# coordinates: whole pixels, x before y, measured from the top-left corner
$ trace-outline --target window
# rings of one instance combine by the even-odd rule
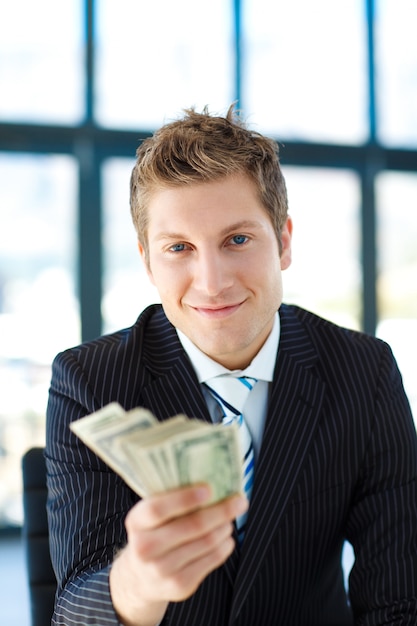
[[[247,72],[243,77],[242,99],[246,110],[265,132],[271,133],[281,139],[295,139],[360,144],[367,139],[367,104],[365,14],[363,4],[360,0],[316,0],[312,2],[308,0],[275,1],[265,0],[247,0],[247,9],[244,13],[244,48]]]
[[[379,275],[377,285],[379,319],[377,334],[391,345],[399,365],[417,425],[417,392],[415,381],[417,342],[417,224],[416,216],[417,198],[417,175],[395,172],[383,172],[377,178],[377,232]]]
[[[416,286],[417,40],[413,33],[417,10],[414,0],[230,0],[214,0],[207,6],[192,0],[141,2],[133,0],[38,0],[13,0],[2,13],[0,27],[0,379],[0,467],[0,526],[20,524],[20,457],[24,448],[42,440],[52,357],[63,348],[134,322],[143,306],[159,299],[148,281],[137,251],[136,238],[129,212],[129,179],[137,144],[161,124],[189,106],[223,112],[235,100],[253,129],[268,133],[278,141],[289,193],[290,211],[294,221],[294,264],[283,274],[285,298],[344,325],[376,333],[391,342],[415,408],[414,364],[408,355],[416,353]]]
[[[231,9],[232,3],[226,3],[221,0],[211,0],[210,5],[203,9],[201,4],[192,0],[141,2],[134,0],[103,0],[97,4],[97,108],[96,113],[98,122],[106,126],[125,128],[155,129],[168,119],[175,117],[182,109],[194,105],[198,108],[208,105],[215,110],[222,110],[234,99],[233,80],[233,61]]]
[[[104,328],[104,332],[110,332],[133,324],[139,314],[147,305],[160,301],[157,292],[148,279],[138,251],[136,234],[130,214],[129,201],[129,180],[134,163],[134,159],[109,159],[103,166],[104,238],[104,282],[102,308]]]
[[[12,121],[27,121],[51,124],[56,123],[78,123],[84,115],[82,94],[84,79],[83,71],[82,36],[83,28],[81,0],[39,0],[35,3],[27,0],[14,0],[3,8],[0,23],[0,119]]]
[[[351,328],[361,328],[361,294],[359,206],[360,200],[359,181],[354,173],[344,170],[288,167],[284,169],[289,200],[289,212],[293,221],[292,264],[283,274],[284,288],[284,300],[301,305],[332,321]]]
[[[20,523],[21,517],[20,470],[21,455],[32,445],[44,445],[44,420],[52,359],[58,351],[78,342],[80,338],[78,303],[75,292],[74,272],[76,253],[75,240],[76,192],[77,188],[75,164],[69,156],[16,154],[8,155],[0,153],[0,296],[0,375],[1,379],[0,414],[0,524]]]
[[[379,0],[377,4],[376,19],[376,52],[377,68],[376,77],[378,89],[377,96],[378,109],[377,113],[380,123],[378,135],[381,141],[387,145],[417,147],[417,41],[414,28],[417,18],[417,4],[412,0],[400,0],[396,3],[392,0]]]

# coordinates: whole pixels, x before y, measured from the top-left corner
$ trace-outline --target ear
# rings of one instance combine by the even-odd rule
[[[138,241],[138,248],[141,258],[146,270],[148,276],[152,284],[155,285],[155,284],[149,261],[149,256],[146,252],[142,244]]]
[[[282,230],[281,237],[281,254],[280,256],[281,270],[285,270],[290,266],[291,262],[291,250],[292,232],[293,228],[292,219],[288,216],[285,224]]]

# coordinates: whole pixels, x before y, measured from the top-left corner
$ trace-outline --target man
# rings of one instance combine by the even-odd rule
[[[281,272],[290,265],[292,224],[287,212],[287,195],[274,142],[246,128],[230,110],[225,118],[188,110],[183,118],[166,125],[139,147],[131,185],[131,207],[141,254],[151,281],[158,289],[162,304],[147,308],[132,327],[64,352],[55,359],[48,410],[46,454],[48,469],[51,553],[59,583],[54,624],[224,626],[388,624],[417,624],[417,452],[415,428],[398,370],[389,347],[379,340],[334,325],[299,308],[282,304]],[[250,501],[238,495],[209,506],[210,488],[201,483],[140,500],[117,476],[70,432],[69,423],[116,400],[127,410],[146,406],[161,421],[179,413],[207,421],[216,421],[218,405],[210,391],[208,379],[228,373],[258,380],[243,409],[255,453],[254,483]],[[341,564],[341,550],[346,539],[352,543],[356,556],[347,599]],[[248,510],[243,541],[237,541],[235,521]]]

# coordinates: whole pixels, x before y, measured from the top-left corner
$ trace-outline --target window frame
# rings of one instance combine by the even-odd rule
[[[101,307],[103,291],[103,245],[101,239],[103,209],[101,171],[106,159],[116,157],[133,157],[139,143],[151,133],[141,130],[119,130],[100,127],[94,120],[94,82],[95,0],[84,0],[85,78],[85,120],[78,126],[67,126],[0,122],[0,142],[2,153],[15,152],[37,154],[54,153],[74,156],[78,164],[79,187],[78,208],[78,248],[77,279],[81,318],[81,339],[85,341],[101,334],[103,326]],[[285,165],[351,169],[357,173],[361,183],[361,220],[362,320],[361,327],[366,332],[374,335],[378,322],[378,312],[376,290],[377,266],[375,180],[380,171],[416,172],[417,150],[382,146],[377,137],[377,115],[375,91],[375,52],[374,29],[376,0],[363,0],[367,23],[369,140],[360,146],[285,140],[285,145],[280,145],[281,163]],[[244,9],[242,0],[233,0],[235,69],[234,84],[235,100],[244,110],[244,105],[241,101],[242,83],[244,79],[244,60],[242,36],[242,13]]]

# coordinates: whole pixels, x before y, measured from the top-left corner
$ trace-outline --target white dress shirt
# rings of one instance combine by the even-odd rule
[[[237,376],[249,376],[255,378],[259,381],[249,395],[244,408],[244,418],[251,433],[254,449],[255,461],[258,457],[261,445],[268,404],[270,383],[272,382],[277,356],[280,334],[280,320],[277,312],[275,316],[272,330],[265,343],[249,365],[243,370],[229,370],[206,355],[182,332],[177,329],[178,336],[195,370],[208,406],[209,412],[213,421],[218,421],[222,418],[220,406],[203,383],[213,377],[223,374],[231,374]]]

